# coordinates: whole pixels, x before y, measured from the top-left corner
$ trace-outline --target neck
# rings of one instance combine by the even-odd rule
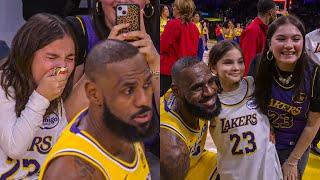
[[[278,68],[279,69],[282,71],[289,72],[293,72],[295,67],[295,64],[289,64],[291,65],[285,64],[284,64],[276,62],[276,65]]]
[[[184,103],[180,100],[177,97],[174,103],[173,108],[173,109],[181,118],[184,122],[186,124],[191,128],[194,129],[199,129],[199,118],[192,115],[190,111],[189,111],[184,107]]]
[[[161,18],[167,20],[168,18],[166,16],[162,15]]]
[[[103,113],[101,112],[94,112],[89,108],[88,113],[81,122],[79,126],[80,129],[85,131],[89,133],[92,137],[98,141],[101,146],[114,156],[115,156],[127,162],[132,162],[134,158],[134,148],[133,143],[130,142],[123,138],[118,136],[108,129],[103,122],[101,114]]]
[[[241,80],[237,82],[224,82],[220,81],[221,83],[222,88],[224,92],[231,92],[237,89],[238,88],[239,88]]]
[[[258,16],[262,21],[265,25],[268,25],[269,21],[268,22],[267,16],[262,16],[258,15]]]

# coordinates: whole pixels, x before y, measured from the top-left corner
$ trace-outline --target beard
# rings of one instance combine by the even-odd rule
[[[208,109],[207,108],[196,105],[189,102],[188,101],[185,97],[183,100],[184,104],[185,105],[187,110],[193,115],[199,118],[205,119],[210,121],[215,117],[219,115],[221,110],[221,103],[218,97],[216,100],[215,105],[215,109],[212,111],[208,111]]]
[[[153,114],[150,121],[138,125],[138,127],[129,124],[111,112],[110,109],[106,103],[104,103],[103,116],[103,121],[107,129],[108,129],[115,134],[120,137],[124,138],[130,142],[140,142],[150,137],[155,134],[158,130],[159,126],[159,122],[153,112]],[[132,120],[137,116],[148,111],[152,110],[150,107],[144,106],[136,113],[130,117],[130,120]]]

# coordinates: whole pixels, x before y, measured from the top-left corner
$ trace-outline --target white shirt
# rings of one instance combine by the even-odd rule
[[[320,29],[317,29],[307,34],[305,38],[305,45],[306,51],[308,55],[313,61],[319,65],[320,65]]]
[[[47,109],[51,103],[47,99],[35,91],[30,96],[24,110],[21,111],[20,117],[17,117],[15,111],[15,100],[9,97],[7,98],[3,89],[0,87],[0,179],[4,178],[11,179],[20,179],[24,178],[33,179],[37,179],[40,166],[44,161],[53,144],[55,144],[62,130],[67,124],[64,108],[62,106],[62,113],[53,113],[44,119],[44,115]],[[13,92],[13,88],[9,89]]]
[[[224,92],[218,96],[222,104],[222,110],[218,118],[215,119],[215,127],[211,134],[218,151],[218,171],[222,180],[277,180],[282,179],[281,167],[276,150],[275,145],[269,142],[270,125],[267,117],[257,109],[257,106],[251,97],[254,89],[253,81],[253,77],[248,77],[240,82],[239,88],[231,92]]]

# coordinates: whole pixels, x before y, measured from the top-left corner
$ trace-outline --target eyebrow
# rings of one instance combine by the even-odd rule
[[[287,37],[289,36],[284,34],[277,34],[276,37],[280,37],[279,36],[283,37]],[[292,34],[294,35],[289,35],[290,36],[295,36],[293,37],[297,36],[302,37],[302,35],[298,34]]]
[[[46,55],[55,57],[59,57],[59,55],[54,53],[46,53]],[[73,53],[69,54],[68,53],[67,57],[71,56],[75,56],[75,54]]]

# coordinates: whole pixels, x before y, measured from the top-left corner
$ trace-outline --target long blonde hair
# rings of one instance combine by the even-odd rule
[[[185,22],[191,22],[192,17],[194,12],[196,8],[194,3],[193,0],[175,0],[174,3],[174,7],[178,9],[177,10],[179,13],[181,19]]]

